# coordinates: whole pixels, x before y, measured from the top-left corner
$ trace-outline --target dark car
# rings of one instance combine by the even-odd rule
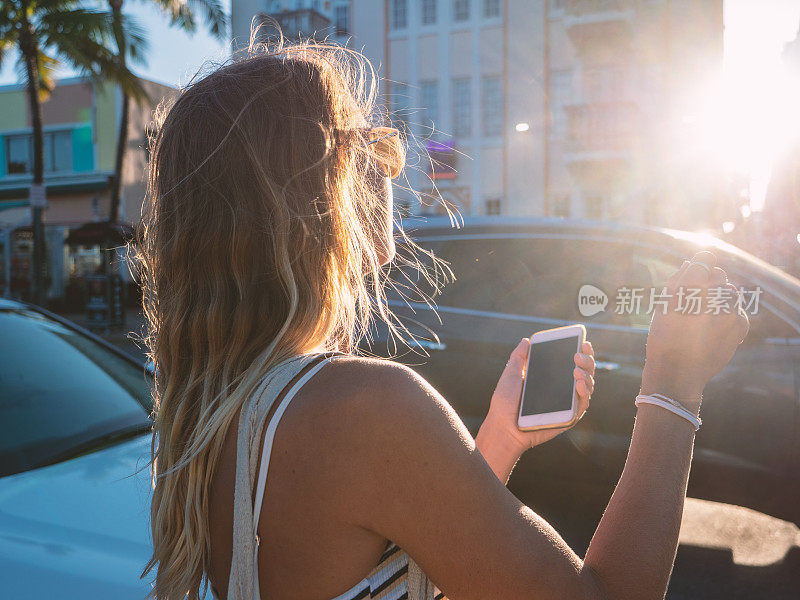
[[[618,299],[634,288],[661,288],[668,276],[699,249],[712,249],[731,281],[746,290],[752,329],[728,366],[706,386],[702,408],[703,425],[697,435],[689,496],[745,506],[800,524],[800,406],[797,374],[800,368],[800,282],[776,268],[714,237],[669,230],[561,219],[512,219],[488,217],[465,220],[464,226],[454,230],[448,219],[432,218],[421,224],[405,224],[406,233],[424,248],[450,263],[456,281],[446,284],[434,310],[407,288],[410,280],[423,289],[430,286],[410,266],[392,269],[398,291],[389,292],[391,308],[418,340],[395,347],[379,327],[369,348],[373,353],[392,356],[416,369],[445,395],[474,434],[486,415],[493,390],[511,351],[522,336],[567,324],[583,323],[594,346],[597,360],[596,387],[588,413],[573,429],[532,452],[516,470],[511,487],[528,502],[554,491],[555,497],[608,500],[625,461],[635,415],[634,399],[640,386],[650,316],[646,296],[637,312]],[[583,316],[578,297],[581,290],[607,294],[608,306],[593,316]]]

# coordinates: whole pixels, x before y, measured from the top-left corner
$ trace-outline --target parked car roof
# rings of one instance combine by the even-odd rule
[[[481,216],[471,216],[452,221],[448,216],[406,217],[402,221],[403,228],[408,232],[424,232],[426,236],[435,233],[482,233],[532,231],[548,231],[620,235],[661,237],[691,242],[700,245],[717,247],[730,245],[707,233],[695,233],[665,228],[612,221],[603,221],[587,219],[547,217]]]
[[[26,308],[26,305],[16,301],[5,298],[0,297],[0,309],[4,310],[15,309],[19,309]]]
[[[477,235],[522,233],[591,235],[612,237],[620,241],[637,241],[673,249],[688,255],[703,249],[716,250],[727,254],[770,276],[800,294],[800,281],[779,268],[709,233],[688,231],[618,222],[568,218],[495,216],[470,216],[452,220],[446,216],[416,216],[402,219],[402,229],[413,238],[437,236]]]

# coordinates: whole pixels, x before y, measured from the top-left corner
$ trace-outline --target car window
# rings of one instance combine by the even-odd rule
[[[663,255],[650,248],[634,244],[609,240],[584,239],[579,242],[578,247],[581,254],[580,262],[584,265],[585,271],[584,279],[604,292],[608,298],[606,309],[588,318],[591,322],[611,324],[630,327],[648,327],[652,316],[650,302],[654,292],[660,292],[669,276],[680,267],[680,260],[668,255]]]
[[[767,278],[754,278],[748,273],[741,270],[742,262],[735,260],[731,262],[726,254],[720,257],[722,267],[725,268],[731,281],[739,287],[745,290],[743,300],[750,322],[750,328],[747,339],[751,342],[768,338],[789,338],[797,336],[797,331],[782,317],[775,313],[788,308],[783,300],[777,297],[774,292],[773,281]]]
[[[27,310],[0,310],[0,422],[3,426],[3,434],[0,438],[0,476],[23,471],[41,465],[88,441],[128,428],[147,425],[151,399],[150,388],[143,369],[80,333],[36,312]]]
[[[658,305],[651,307],[650,302],[653,291],[659,292],[667,280],[680,266],[682,259],[649,246],[608,241],[585,240],[581,245],[587,270],[587,280],[596,271],[598,285],[609,297],[609,305],[605,311],[591,318],[593,322],[607,323],[640,328],[649,328],[653,310],[659,310]],[[750,338],[783,337],[792,335],[793,329],[781,318],[765,306],[770,303],[770,290],[762,288],[761,305],[757,302],[746,307],[751,321]],[[730,264],[725,254],[719,253],[720,266],[727,270],[730,280],[746,290],[745,303],[750,303],[750,292],[760,286],[738,270],[736,264]],[[632,293],[624,290],[641,290],[641,307],[633,307]]]
[[[614,239],[570,238],[463,239],[422,241],[421,245],[449,263],[455,277],[436,299],[438,305],[575,322],[596,323],[647,329],[652,315],[650,301],[652,290],[660,291],[669,276],[681,266],[682,258],[647,245],[613,240]],[[783,337],[795,335],[785,320],[767,308],[762,308],[755,314],[751,314],[751,338]],[[400,266],[393,268],[392,279],[403,283],[407,298],[413,300],[419,297],[413,290],[415,286],[430,295],[431,288],[414,266]],[[578,307],[578,295],[584,285],[595,286],[608,297],[606,309],[590,316],[582,315]],[[738,285],[752,290],[758,284],[727,263],[723,254],[720,261]],[[641,298],[637,307],[626,290],[637,290]],[[762,296],[769,303],[769,291],[765,290]],[[423,263],[430,269],[430,262],[422,255]]]
[[[563,320],[570,320],[576,317],[576,296],[582,274],[581,266],[574,261],[575,253],[570,251],[570,241],[557,239],[463,239],[444,242],[437,250],[437,255],[450,263],[456,281],[445,287],[439,305],[477,310],[524,315]]]
[[[432,300],[439,303],[440,297],[436,291],[443,289],[451,277],[448,266],[436,262],[429,253],[438,258],[440,254],[440,243],[429,243],[422,245],[423,251],[409,248],[406,243],[398,243],[396,249],[396,256],[388,268],[388,279],[385,290],[388,301],[426,303]]]

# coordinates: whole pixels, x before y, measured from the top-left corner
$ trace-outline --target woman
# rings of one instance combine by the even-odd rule
[[[365,83],[366,62],[351,51],[308,44],[268,50],[251,48],[247,56],[190,84],[164,114],[151,153],[148,207],[141,242],[141,261],[152,358],[157,367],[152,515],[154,554],[144,573],[157,569],[152,598],[197,598],[207,581],[216,597],[230,600],[266,598],[320,599],[448,597],[452,600],[538,598],[663,598],[674,558],[695,430],[690,420],[652,403],[640,404],[626,467],[583,561],[571,550],[552,527],[513,496],[504,485],[522,452],[560,432],[524,433],[515,424],[528,340],[514,350],[493,396],[487,417],[475,441],[448,403],[423,379],[398,363],[355,356],[356,343],[372,321],[399,332],[384,302],[385,265],[395,259],[390,178],[402,169],[404,152],[395,130],[374,128],[374,87]],[[748,329],[745,315],[692,316],[673,312],[655,316],[648,343],[641,393],[669,395],[696,415],[705,382],[725,365]],[[684,264],[668,283],[669,287],[726,285],[725,275],[707,252]],[[586,410],[593,385],[593,350],[588,342],[574,360],[581,413]]]

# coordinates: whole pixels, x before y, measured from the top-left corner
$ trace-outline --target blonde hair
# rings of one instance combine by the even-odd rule
[[[149,356],[155,365],[152,524],[153,554],[142,575],[156,571],[150,597],[157,599],[199,598],[210,555],[208,515],[210,485],[228,426],[269,368],[295,353],[316,347],[353,353],[373,320],[385,322],[394,335],[403,330],[386,306],[380,242],[393,235],[385,201],[366,175],[376,158],[360,134],[362,128],[381,124],[375,107],[376,89],[374,72],[361,54],[339,46],[308,42],[286,45],[282,41],[273,48],[254,44],[241,56],[190,82],[173,101],[160,107],[151,144],[148,189],[138,247],[139,276],[143,287]],[[431,284],[438,279],[421,270]]]

